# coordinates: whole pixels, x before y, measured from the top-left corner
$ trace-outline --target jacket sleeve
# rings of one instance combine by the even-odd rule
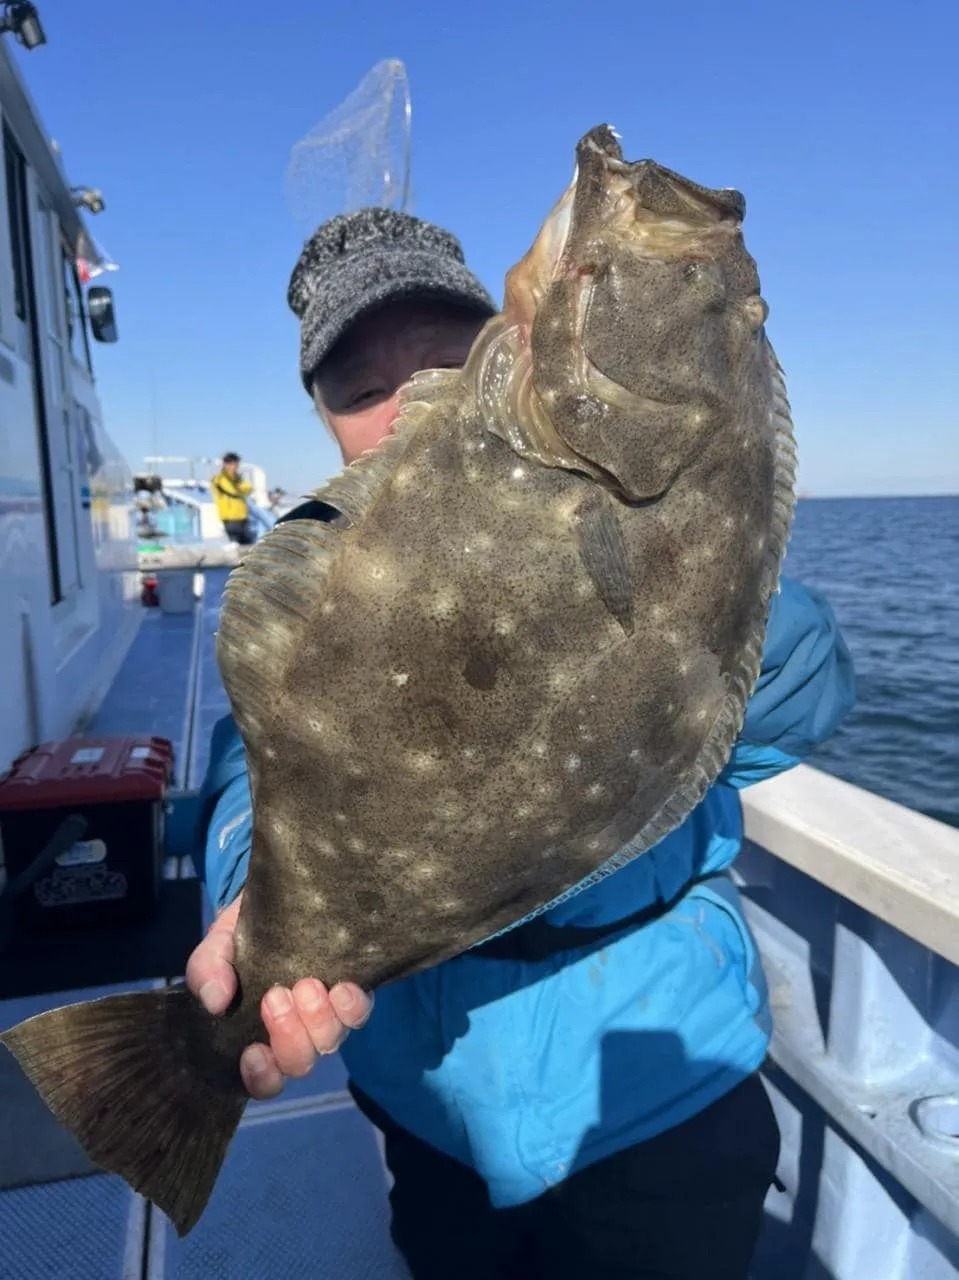
[[[232,716],[227,716],[216,724],[213,732],[209,765],[201,789],[201,804],[197,836],[198,872],[216,909],[221,909],[233,901],[245,883],[252,844],[252,808],[244,747]]]
[[[786,576],[781,578],[781,591],[772,598],[760,675],[747,708],[743,729],[720,780],[739,789],[790,768],[833,735],[856,701],[855,678],[852,660],[838,627],[833,610],[823,595]]]

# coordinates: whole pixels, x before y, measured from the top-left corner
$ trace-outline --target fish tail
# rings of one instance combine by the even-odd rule
[[[122,1177],[133,1189],[155,1203],[171,1219],[180,1237],[190,1232],[204,1210],[247,1101],[238,1072],[238,1057],[229,1057],[217,1045],[215,1021],[184,988],[122,994],[66,1006],[30,1018],[0,1036],[55,1117],[73,1134],[95,1164]]]

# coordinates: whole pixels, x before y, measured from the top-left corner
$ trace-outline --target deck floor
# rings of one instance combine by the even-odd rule
[[[117,1178],[99,1173],[0,1190],[0,1280],[300,1280],[406,1280],[408,1273],[388,1236],[387,1180],[376,1136],[344,1091],[345,1073],[339,1057],[323,1058],[309,1078],[292,1083],[277,1102],[250,1104],[204,1218],[186,1240],[179,1240],[168,1221]],[[150,610],[128,657],[87,734],[158,734],[174,741],[179,788],[197,787],[207,764],[211,728],[227,709],[216,667],[213,637],[226,570],[207,573],[205,594],[192,615],[166,615]],[[0,1003],[0,1029],[47,1008],[105,993],[97,989]],[[189,861],[168,873],[190,874]]]

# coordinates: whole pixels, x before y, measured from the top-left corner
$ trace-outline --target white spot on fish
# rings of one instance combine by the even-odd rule
[[[575,682],[575,676],[570,672],[559,669],[555,669],[550,675],[548,681],[550,689],[556,692],[564,692],[572,688]]]
[[[494,619],[493,626],[494,633],[500,636],[507,636],[512,634],[515,630],[515,623],[513,619],[507,615],[501,615]]]
[[[599,799],[607,793],[607,787],[600,783],[595,782],[586,787],[586,797],[593,800]]]
[[[405,672],[399,672],[393,671],[391,674],[391,679],[394,685],[398,688],[405,686],[408,682],[409,678],[409,673]]]
[[[712,561],[715,555],[713,548],[708,546],[702,546],[693,551],[688,552],[681,558],[681,562],[684,567],[691,568]]]
[[[565,767],[568,772],[575,772],[579,770],[582,764],[581,757],[575,754],[570,754],[565,761]]]
[[[374,942],[372,942],[365,945],[363,949],[365,954],[370,955],[374,955],[379,953],[383,950],[381,944]]]
[[[462,904],[460,900],[455,898],[444,899],[439,905],[441,910],[448,912],[454,912],[460,909]]]
[[[634,761],[638,760],[641,756],[641,752],[639,748],[635,748],[630,751],[628,756],[629,760]]]
[[[462,817],[464,811],[463,806],[458,799],[452,797],[441,801],[436,806],[435,811],[437,816],[444,820],[451,821],[455,821]]]
[[[664,639],[669,643],[673,645],[678,645],[680,642],[680,637],[679,632],[675,629],[669,629],[664,634]]]
[[[334,814],[334,821],[336,824],[341,826],[347,824],[347,814],[341,811]]]
[[[321,602],[320,611],[322,615],[327,616],[331,615],[335,610],[335,603],[330,599],[326,599]]]
[[[455,615],[458,602],[456,594],[451,589],[441,589],[434,595],[427,608],[428,616],[438,620],[447,620]]]
[[[589,851],[597,851],[601,846],[601,840],[594,838],[587,842],[586,846]]]
[[[423,861],[419,863],[413,868],[413,872],[418,878],[425,879],[431,879],[435,877],[437,873],[435,865],[432,863]]]
[[[734,520],[732,516],[727,515],[722,521],[722,525],[723,529],[728,530],[734,527]]]
[[[349,942],[352,936],[350,930],[341,926],[336,931],[335,935],[336,941],[342,944],[345,944]]]
[[[410,768],[418,772],[427,772],[435,768],[437,761],[437,757],[433,754],[429,752],[418,750],[412,750],[407,753],[407,760]]]
[[[320,911],[324,910],[327,905],[327,900],[324,895],[318,892],[316,892],[311,895],[311,904],[314,909]]]
[[[307,726],[312,732],[321,735],[325,733],[326,729],[326,722],[320,716],[312,716],[307,719]]]
[[[346,846],[349,851],[354,853],[361,854],[366,851],[366,843],[359,837],[355,836],[347,837]]]
[[[519,805],[514,810],[514,817],[521,820],[528,818],[532,812],[528,805]]]
[[[655,604],[650,609],[650,616],[654,622],[661,620],[664,615],[664,610],[663,606],[659,604]]]
[[[521,466],[516,466],[511,473],[511,478],[515,480],[520,480],[526,477],[526,469]]]
[[[762,551],[764,550],[766,544],[766,540],[764,535],[760,535],[757,541],[757,550]]]
[[[324,837],[317,837],[313,842],[313,846],[317,852],[326,857],[337,855],[337,849],[333,842]]]
[[[708,714],[708,710],[705,708],[701,708],[697,711],[695,719],[699,722],[704,722],[707,718]]]
[[[386,570],[384,566],[380,564],[375,563],[370,566],[369,573],[371,578],[375,581],[382,581],[386,575]]]
[[[542,758],[546,757],[548,749],[546,743],[540,740],[536,740],[531,745],[531,751],[533,755]]]

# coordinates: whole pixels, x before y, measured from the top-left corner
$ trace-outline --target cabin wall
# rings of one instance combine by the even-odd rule
[[[139,625],[131,474],[103,429],[83,327],[75,318],[82,299],[57,216],[0,104],[4,135],[3,164],[0,168],[0,673],[0,772],[21,751],[40,740],[65,736],[93,709],[119,665]]]

